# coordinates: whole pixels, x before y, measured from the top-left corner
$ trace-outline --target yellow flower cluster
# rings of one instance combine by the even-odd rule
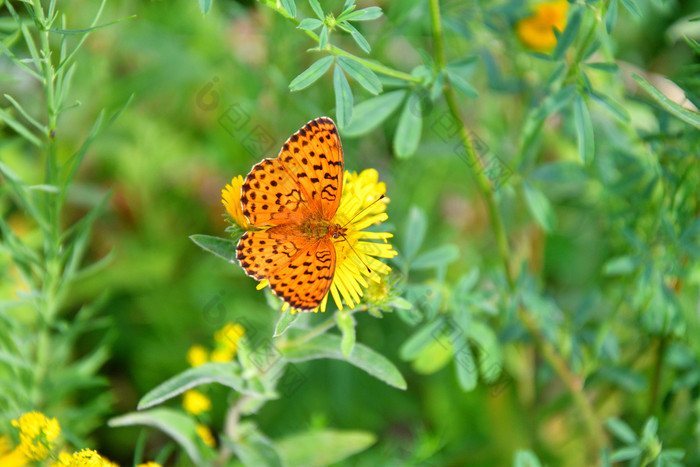
[[[519,21],[516,25],[516,33],[519,38],[528,48],[541,52],[547,52],[552,50],[556,45],[557,39],[554,33],[554,28],[561,32],[565,29],[569,3],[565,0],[556,0],[542,3],[535,6],[533,15]]]
[[[12,421],[12,425],[19,430],[20,444],[19,450],[29,459],[34,460],[42,460],[46,458],[53,447],[53,443],[58,437],[60,433],[60,426],[58,422],[55,418],[49,418],[39,412],[34,411],[23,414],[19,419]]]
[[[64,452],[60,453],[57,462],[51,464],[52,467],[118,467],[116,464],[103,457],[95,451],[90,449],[84,449],[71,454]]]
[[[216,344],[214,350],[209,354],[206,348],[201,345],[194,345],[189,349],[186,357],[188,364],[192,367],[197,367],[209,361],[216,362],[229,362],[234,358],[237,352],[239,340],[245,335],[245,330],[240,324],[234,323],[227,323],[224,327],[215,333],[214,338]]]

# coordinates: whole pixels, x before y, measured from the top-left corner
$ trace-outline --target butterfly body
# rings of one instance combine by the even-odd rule
[[[241,203],[245,217],[256,230],[245,232],[237,246],[237,259],[247,274],[255,279],[268,281],[273,292],[296,310],[312,310],[317,308],[330,289],[335,270],[336,253],[333,241],[345,234],[345,229],[333,220],[340,204],[342,190],[344,165],[342,148],[335,125],[331,119],[322,117],[309,122],[285,142],[277,159],[265,159],[251,169],[241,189]]]

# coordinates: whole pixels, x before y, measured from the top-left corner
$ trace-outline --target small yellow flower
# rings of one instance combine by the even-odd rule
[[[188,351],[186,356],[187,361],[191,367],[197,367],[207,362],[207,350],[203,346],[199,345],[193,345]]]
[[[23,467],[29,464],[29,460],[23,453],[19,447],[14,449],[9,436],[5,435],[0,437],[0,466],[7,467]]]
[[[202,393],[196,390],[189,390],[184,393],[183,406],[187,412],[195,416],[210,410],[212,405],[210,399]]]
[[[519,38],[528,48],[541,52],[547,52],[552,50],[556,46],[557,40],[553,30],[555,27],[560,33],[565,29],[567,12],[569,4],[566,0],[558,0],[554,1],[544,2],[534,6],[534,15],[520,20],[516,25],[516,32]]]
[[[89,449],[85,449],[73,453],[72,455],[64,452],[60,454],[57,462],[51,464],[52,467],[118,467],[118,465],[101,456],[100,454],[93,450]]]
[[[23,414],[18,420],[12,420],[12,425],[18,429],[20,433],[20,449],[25,456],[33,460],[42,460],[46,458],[52,448],[54,442],[58,437],[60,433],[60,426],[58,422],[55,418],[49,418],[39,412],[34,411]]]
[[[224,363],[229,362],[233,359],[234,355],[228,348],[219,348],[221,349],[216,349],[211,352],[210,357],[210,361],[215,362]]]
[[[196,426],[196,432],[207,446],[214,447],[216,443],[215,439],[210,430],[206,425],[199,423]]]
[[[136,467],[161,467],[160,464],[159,464],[155,462],[151,461],[149,462],[140,464]]]
[[[227,184],[222,191],[222,202],[228,214],[235,223],[243,230],[249,230],[251,227],[242,212],[241,199],[241,190],[244,180],[243,176],[239,175],[232,179],[231,184]]]
[[[225,348],[235,355],[237,348],[238,342],[245,334],[245,329],[240,324],[228,323],[223,328],[214,334],[214,340],[221,346]]]

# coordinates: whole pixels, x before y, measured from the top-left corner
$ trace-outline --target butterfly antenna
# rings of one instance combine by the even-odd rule
[[[367,206],[354,215],[353,217],[342,226],[343,228],[346,226],[356,218],[362,213],[368,209],[376,203],[386,197],[383,193],[382,195]]]
[[[348,245],[355,254],[360,261],[371,275],[372,271],[362,258],[352,246],[344,234],[340,234],[341,237],[346,241]]]

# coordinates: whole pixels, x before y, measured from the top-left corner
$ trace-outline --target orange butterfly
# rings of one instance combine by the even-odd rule
[[[342,147],[335,124],[330,118],[321,117],[309,122],[287,140],[277,158],[265,159],[253,167],[242,185],[241,200],[244,215],[253,227],[265,230],[252,230],[245,233],[237,243],[237,259],[247,275],[259,280],[267,279],[274,293],[295,309],[307,311],[317,308],[330,289],[336,268],[336,253],[333,241],[346,233],[346,229],[332,221],[340,204],[343,185],[344,163]]]

